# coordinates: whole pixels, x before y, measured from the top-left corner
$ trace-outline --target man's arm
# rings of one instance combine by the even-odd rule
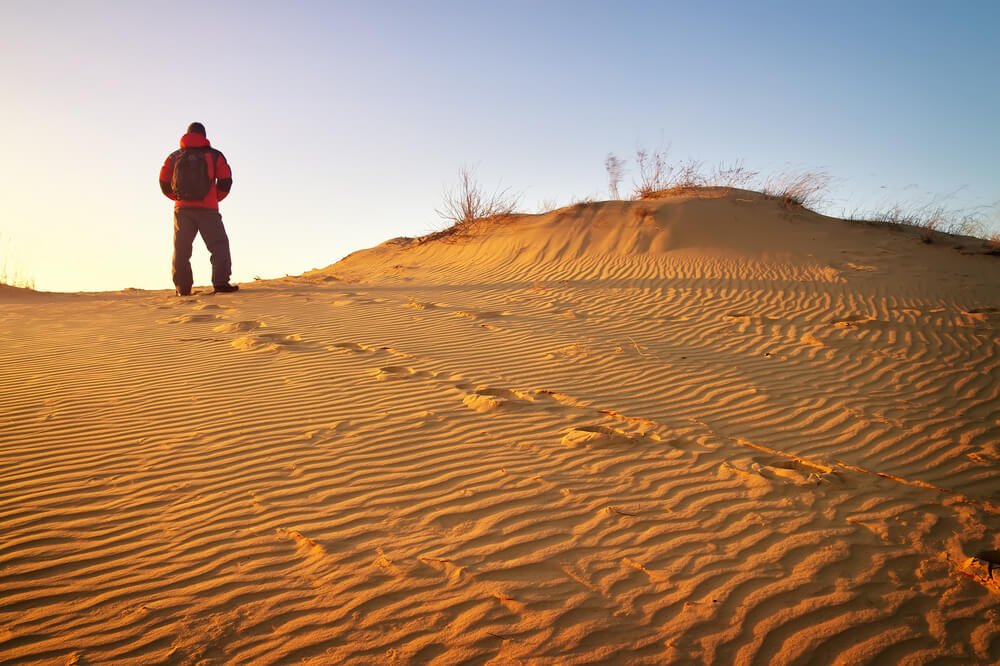
[[[172,180],[174,163],[176,152],[169,154],[160,170],[159,179],[161,190],[165,196],[172,200],[176,200],[172,187]]]
[[[231,169],[225,157],[221,152],[217,152],[216,165],[216,190],[217,200],[221,201],[228,196],[232,186],[232,174]]]

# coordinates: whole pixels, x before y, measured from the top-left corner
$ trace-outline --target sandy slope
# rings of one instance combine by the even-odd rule
[[[426,242],[398,239],[297,279],[251,285],[238,295],[180,299],[158,292],[58,296],[0,290],[0,663],[518,663],[992,663],[1000,660],[1000,591],[961,573],[969,556],[1000,547],[1000,259],[903,234],[793,211],[751,192],[715,191],[660,201],[593,203]]]

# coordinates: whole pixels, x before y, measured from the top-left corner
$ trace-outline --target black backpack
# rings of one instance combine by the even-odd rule
[[[211,190],[212,180],[209,174],[205,148],[181,149],[175,156],[171,184],[174,196],[180,201],[199,201],[205,198]]]

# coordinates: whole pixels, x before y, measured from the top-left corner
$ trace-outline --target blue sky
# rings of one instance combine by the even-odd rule
[[[296,274],[395,236],[422,234],[443,224],[434,212],[462,165],[476,165],[487,190],[499,185],[523,193],[523,210],[535,213],[541,202],[607,195],[604,157],[611,151],[630,161],[636,148],[670,147],[673,158],[743,163],[764,173],[824,168],[833,178],[825,213],[930,204],[983,212],[995,232],[1000,230],[1000,48],[1000,4],[991,2],[623,2],[244,2],[5,2],[0,7],[0,142],[0,234],[8,239],[8,259],[44,289],[64,291],[170,287],[171,206],[156,186],[157,170],[191,120],[201,121],[234,168],[233,194],[221,206],[234,254],[234,280]],[[208,283],[208,259],[199,247],[194,259],[196,283]]]

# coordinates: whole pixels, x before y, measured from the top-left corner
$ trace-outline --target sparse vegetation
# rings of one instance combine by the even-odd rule
[[[741,159],[728,164],[723,162],[706,169],[702,161],[691,159],[671,163],[668,149],[647,150],[639,147],[635,152],[636,178],[632,197],[639,200],[658,199],[707,188],[730,188],[754,191],[782,202],[786,207],[816,210],[824,206],[832,178],[826,171],[816,169],[782,173],[760,180],[758,172],[747,168]],[[897,229],[915,229],[917,237],[925,243],[934,243],[951,236],[980,238],[983,253],[1000,255],[1000,233],[988,237],[989,229],[982,214],[948,210],[940,206],[907,207],[898,204],[886,209],[841,216],[859,223],[885,225]],[[500,220],[514,213],[521,199],[505,188],[486,195],[475,177],[473,168],[465,167],[460,170],[458,187],[445,191],[443,207],[435,212],[452,225],[447,228],[420,237],[420,242],[469,233],[484,223]],[[621,199],[620,185],[626,173],[626,161],[609,152],[604,162],[608,180],[608,190],[612,200]],[[567,206],[581,206],[601,200],[600,194],[572,198]],[[539,214],[557,209],[554,199],[546,199],[537,206]],[[967,242],[957,240],[956,249],[969,249]]]
[[[554,210],[558,208],[558,202],[553,198],[547,198],[538,203],[537,210],[538,214],[543,214]]]
[[[662,198],[698,189],[712,187],[724,187],[748,189],[759,189],[766,192],[767,183],[759,186],[754,184],[759,172],[748,169],[740,159],[732,164],[721,163],[706,171],[702,161],[690,159],[674,163],[669,162],[667,150],[648,151],[639,148],[636,153],[636,162],[639,168],[638,181],[635,185],[634,196],[638,199],[651,199]],[[819,172],[809,172],[787,183],[783,181],[774,181],[770,184],[774,191],[773,195],[786,200],[797,196],[806,200],[810,198],[803,197],[805,186]],[[818,183],[817,193],[825,188],[826,182]]]
[[[992,234],[989,238],[985,239],[986,253],[993,255],[1000,255],[1000,234]]]
[[[25,275],[21,269],[15,264],[11,258],[12,254],[12,242],[10,238],[0,234],[0,285],[12,286],[21,288],[34,289],[35,285],[34,279]]]
[[[742,160],[738,160],[729,165],[721,163],[715,167],[709,177],[710,186],[747,189],[752,187],[755,179],[758,175],[758,171],[753,171],[745,167]]]
[[[601,199],[599,197],[592,195],[586,195],[582,196],[575,196],[570,199],[569,206],[575,206],[594,203],[599,201]]]
[[[497,189],[491,194],[486,194],[475,176],[473,168],[465,166],[460,169],[458,185],[454,188],[445,190],[442,208],[435,211],[444,221],[451,223],[449,227],[425,236],[423,240],[431,240],[470,231],[478,224],[500,220],[513,214],[520,201],[520,196],[511,193],[509,188]]]
[[[513,195],[508,188],[498,189],[489,195],[485,194],[480,184],[475,177],[473,167],[464,167],[460,170],[458,187],[445,191],[443,207],[435,211],[442,219],[457,225],[466,224],[508,216],[514,212],[519,202],[520,197]]]
[[[605,161],[605,165],[609,180],[609,192],[612,200],[621,200],[619,186],[624,174],[624,170],[626,162],[610,152]]]
[[[636,150],[636,163],[639,171],[638,175],[639,179],[635,185],[634,194],[636,198],[652,198],[655,194],[668,188],[671,168],[667,159],[668,150],[656,150],[651,153],[641,148]]]
[[[942,206],[933,204],[917,207],[906,207],[898,203],[883,210],[863,212],[855,212],[844,218],[852,221],[875,225],[883,225],[900,230],[915,229],[921,241],[930,244],[949,236],[960,236],[980,238],[989,246],[990,240],[987,236],[987,228],[983,216],[977,212],[952,211]]]
[[[796,206],[814,209],[822,204],[831,179],[825,171],[819,170],[808,170],[800,172],[788,172],[776,175],[766,180],[761,188],[762,193],[781,199],[787,206]]]

